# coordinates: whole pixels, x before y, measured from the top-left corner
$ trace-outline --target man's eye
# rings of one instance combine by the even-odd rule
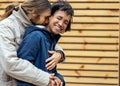
[[[68,25],[68,21],[63,22],[67,25]]]
[[[63,19],[61,17],[57,17],[58,21],[59,20]]]

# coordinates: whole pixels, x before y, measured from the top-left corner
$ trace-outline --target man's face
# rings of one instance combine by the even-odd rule
[[[66,13],[65,11],[59,11],[61,10],[57,11],[54,13],[55,14],[51,16],[49,20],[49,24],[48,24],[47,28],[49,31],[54,33],[55,34],[59,34],[65,32],[66,29],[70,20],[71,20],[71,16]]]

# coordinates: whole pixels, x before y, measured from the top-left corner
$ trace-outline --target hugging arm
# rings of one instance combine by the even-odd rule
[[[22,59],[17,57],[17,53],[15,43],[12,41],[14,40],[13,37],[13,32],[8,28],[3,28],[5,29],[0,29],[0,54],[1,52],[0,57],[0,64],[2,68],[6,73],[7,74],[12,77],[17,79],[26,81],[27,82],[35,84],[33,85],[42,86],[40,85],[47,86],[49,82],[49,80],[50,74],[47,73],[37,68],[32,64],[29,61],[25,60]]]

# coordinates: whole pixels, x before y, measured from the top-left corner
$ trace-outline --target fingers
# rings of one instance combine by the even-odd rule
[[[62,86],[62,81],[57,77],[53,75],[55,74],[50,74],[50,80],[48,86]]]
[[[52,70],[55,66],[56,65],[54,61],[52,61],[46,64],[46,69],[48,70]]]
[[[57,77],[55,77],[55,82],[56,86],[62,86],[62,81]]]
[[[51,86],[55,86],[55,83],[52,79],[51,83],[52,81]]]
[[[55,81],[54,80],[50,80],[49,84],[47,85],[50,86],[55,86]]]
[[[52,56],[47,59],[46,60],[46,64],[47,62],[46,66],[47,70],[52,70],[57,64],[58,63],[59,63],[60,58],[61,60],[60,53],[53,51],[48,51],[49,54],[52,54]]]
[[[50,74],[49,78],[53,80],[55,79],[54,73]]]
[[[54,57],[49,57],[51,58],[46,59],[46,63],[50,62],[53,58]]]
[[[54,55],[55,51],[48,51],[48,53],[52,55],[53,53]]]
[[[48,53],[52,55],[51,57],[55,58],[59,58],[60,61],[61,57],[61,54],[59,52],[53,51],[48,51]]]
[[[60,86],[58,81],[56,80],[55,79],[55,84],[56,86]]]
[[[60,86],[63,86],[63,83],[61,81]]]
[[[53,54],[52,55],[49,59],[46,60],[47,62],[51,60],[52,59],[56,59],[57,58],[56,62],[57,61],[58,63],[61,59],[61,54],[59,52],[53,51],[48,51],[49,54]]]
[[[55,65],[55,59],[52,57],[51,57],[47,59],[46,62],[47,63],[46,66],[47,70],[51,70],[55,67],[56,63]]]
[[[49,78],[50,80],[48,86],[52,86],[56,83],[54,81],[55,77],[54,74],[50,74]]]
[[[47,63],[54,60],[55,56],[54,55],[46,59],[46,63]]]

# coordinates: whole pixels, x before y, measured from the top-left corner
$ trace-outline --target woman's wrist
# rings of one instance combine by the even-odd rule
[[[55,51],[61,54],[61,58],[59,62],[59,63],[64,61],[65,60],[65,56],[64,52],[60,50],[57,50]]]

